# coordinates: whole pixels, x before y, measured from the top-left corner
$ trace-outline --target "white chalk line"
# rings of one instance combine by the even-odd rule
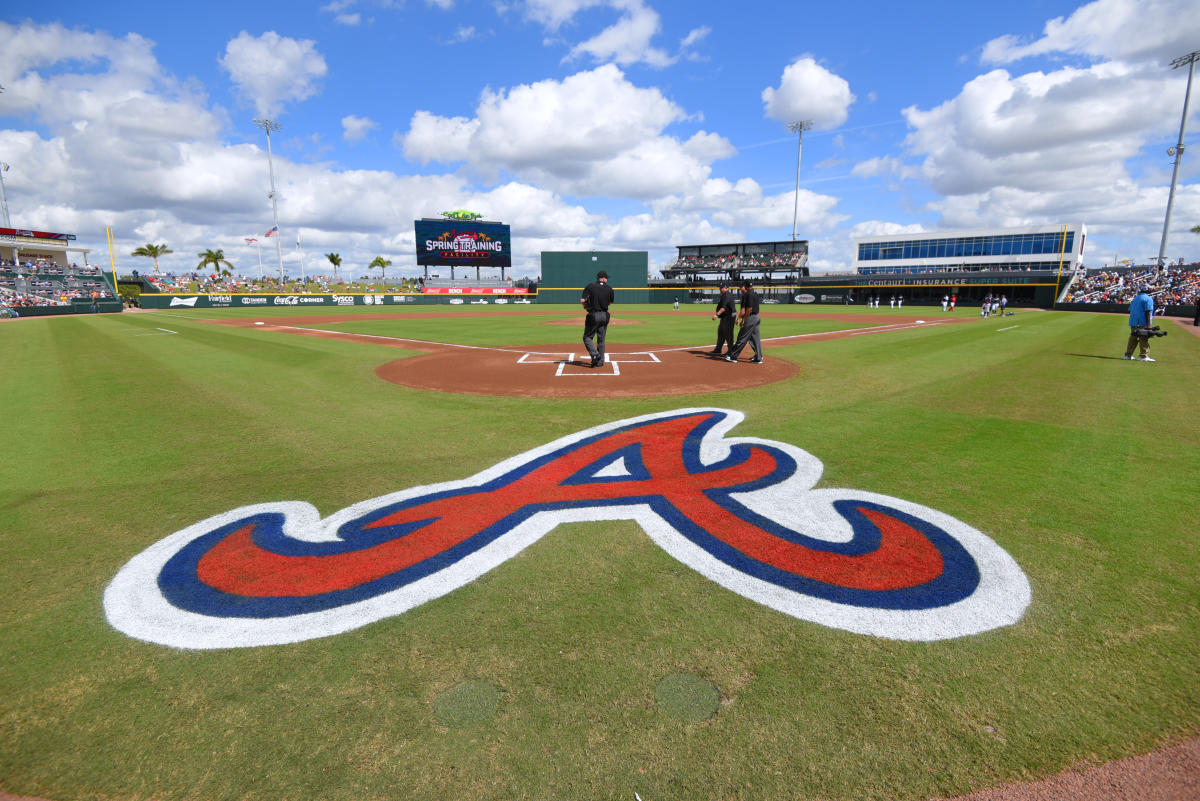
[[[156,328],[155,330],[162,333],[147,332],[134,330],[127,332],[130,336],[138,337],[153,336],[175,335],[179,332],[163,328]]]

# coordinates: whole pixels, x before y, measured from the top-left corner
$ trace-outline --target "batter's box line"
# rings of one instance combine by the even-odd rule
[[[590,369],[586,372],[576,373],[569,373],[563,372],[567,366],[575,363],[575,353],[561,353],[562,358],[540,359],[529,357],[548,356],[557,356],[561,354],[531,353],[525,353],[517,360],[517,364],[557,364],[555,377],[590,376],[620,376],[620,364],[625,363],[641,364],[661,363],[660,359],[653,353],[606,354],[605,363],[613,368],[611,372],[600,372]],[[627,358],[632,357],[649,357],[647,358]]]

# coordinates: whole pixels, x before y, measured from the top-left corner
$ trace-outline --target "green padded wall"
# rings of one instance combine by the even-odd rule
[[[583,288],[594,280],[598,270],[605,270],[609,276],[609,283],[614,289],[617,303],[645,303],[649,301],[648,282],[648,251],[602,251],[564,252],[546,251],[541,254],[541,281],[538,288],[538,303],[578,303]]]

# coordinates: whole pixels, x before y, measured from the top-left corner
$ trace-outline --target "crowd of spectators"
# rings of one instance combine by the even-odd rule
[[[149,283],[156,292],[175,294],[331,294],[347,292],[395,292],[410,291],[412,279],[382,278],[363,275],[359,281],[350,281],[325,275],[313,275],[302,278],[267,276],[260,278],[249,278],[243,276],[193,271],[177,275],[172,273],[157,275],[133,275]]]
[[[71,264],[64,266],[42,259],[15,262],[10,259],[0,259],[0,306],[15,309],[27,307],[61,306],[70,305],[73,300],[111,298],[111,293],[101,279],[100,270],[96,267]]]
[[[758,271],[795,269],[800,263],[802,253],[758,253],[739,256],[735,254],[713,255],[687,255],[679,257],[675,262],[667,266],[666,270],[674,272],[705,272],[739,270]]]
[[[81,267],[73,263],[65,267],[44,259],[29,259],[18,262],[11,259],[0,258],[0,271],[63,276],[80,275],[99,276],[100,272],[99,268],[89,265]]]
[[[1126,304],[1143,289],[1153,298],[1157,308],[1172,305],[1193,305],[1200,294],[1200,262],[1188,265],[1159,267],[1155,266],[1094,271],[1078,277],[1064,300],[1075,303],[1107,303]]]
[[[959,273],[1004,272],[1058,271],[1059,267],[1057,262],[1047,262],[1043,263],[1005,263],[962,265],[938,265],[934,266],[926,265],[895,267],[859,267],[857,275],[895,274]],[[1069,266],[1064,266],[1064,271],[1069,271]]]

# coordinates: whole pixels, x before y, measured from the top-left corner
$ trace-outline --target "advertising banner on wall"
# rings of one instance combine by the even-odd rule
[[[486,296],[529,296],[525,289],[501,288],[465,288],[460,290],[430,289],[425,294],[430,298],[417,294],[394,294],[372,293],[367,294],[285,295],[250,294],[198,294],[182,295],[141,293],[139,301],[143,308],[269,308],[288,307],[305,308],[310,307],[406,305],[426,303],[444,303],[450,299],[443,296],[479,295]]]
[[[442,287],[429,287],[425,289],[424,294],[475,295],[522,295],[531,294],[527,289],[514,287],[502,287],[498,288],[476,287],[450,288]]]
[[[0,227],[0,238],[5,241],[20,240],[49,240],[68,241],[76,239],[76,235],[60,233]]]
[[[453,266],[502,267],[507,268],[511,266],[511,245],[510,228],[507,224],[474,221],[422,219],[414,222],[415,230],[417,265],[422,266]]]

